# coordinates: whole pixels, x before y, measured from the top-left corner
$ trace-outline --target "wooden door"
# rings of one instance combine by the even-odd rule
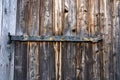
[[[83,42],[79,43],[73,42],[16,42],[15,45],[15,55],[14,80],[118,80],[120,79],[119,74],[116,73],[116,70],[120,68],[116,69],[117,63],[115,63],[117,59],[113,56],[114,54],[114,46],[116,45],[110,45],[113,44],[117,44],[113,42],[113,37],[118,34],[114,34],[115,30],[113,30],[113,19],[112,15],[114,14],[112,5],[118,2],[115,0],[62,0],[18,0],[17,9],[17,18],[16,35],[23,35],[42,36],[40,35],[49,36],[72,36],[85,37],[98,36],[104,38],[103,42],[93,43],[87,43]],[[117,37],[116,40],[117,42]]]

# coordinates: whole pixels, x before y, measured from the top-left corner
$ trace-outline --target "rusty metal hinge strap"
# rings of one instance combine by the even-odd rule
[[[17,36],[8,34],[10,35],[8,35],[9,37],[9,43],[11,43],[13,41],[20,41],[25,42],[29,41],[36,42],[45,42],[43,41],[47,42],[45,41],[52,42],[52,41],[55,42],[66,42],[64,41],[71,42],[97,42],[102,41],[102,38],[94,37],[86,37],[82,38],[74,36],[31,36],[23,35]]]

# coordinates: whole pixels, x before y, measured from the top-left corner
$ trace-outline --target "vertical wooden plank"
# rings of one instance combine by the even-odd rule
[[[113,21],[114,27],[113,26],[114,30],[114,33],[113,31],[114,34],[113,33],[114,38],[114,46],[113,50],[115,59],[113,60],[115,60],[114,63],[115,67],[114,68],[115,72],[114,70],[115,74],[114,72],[114,80],[119,80],[120,79],[119,74],[120,76],[120,62],[119,61],[120,57],[119,52],[120,52],[120,48],[119,44],[120,46],[119,38],[120,40],[120,35],[119,30],[120,32],[120,26],[119,28],[120,24],[120,1],[118,0],[114,0],[114,17]]]
[[[116,57],[117,55],[116,67],[117,65],[116,74],[116,78],[114,79],[117,79],[115,80],[120,79],[120,53],[119,55],[120,49],[120,1],[115,2],[118,4],[117,11],[118,16],[117,19],[117,28],[115,29],[119,30],[117,32],[117,37],[118,35],[117,39],[118,38],[116,42],[117,50],[116,55],[117,53]]]
[[[99,52],[101,52],[101,51],[99,47],[103,47],[98,45],[100,44],[99,43],[91,45],[93,46],[93,61],[94,59],[93,69],[94,79],[96,79],[100,80],[101,79],[101,75],[99,75],[104,73],[104,71],[101,72],[102,68],[101,67],[101,57],[103,56],[99,56],[103,54]],[[100,4],[99,0],[95,0],[94,3],[93,9],[95,10],[92,10],[91,15],[92,13],[91,17],[92,15],[92,23],[88,26],[92,26],[92,32],[91,33],[93,34],[90,34],[98,37],[100,37],[100,31],[101,33],[100,28],[100,24],[99,26],[100,22],[99,20],[100,20],[99,14],[101,14],[100,11],[100,5],[98,4]],[[102,6],[104,6],[103,4]]]
[[[103,24],[100,24],[100,20],[99,22],[100,19],[102,22],[103,18],[103,11],[100,12],[100,7],[99,3],[100,4],[98,0],[89,0],[88,7],[88,15],[89,13],[88,18],[88,34],[91,36],[95,36],[100,37],[101,33],[103,33]],[[94,44],[90,44],[89,42],[88,47],[88,51],[93,52],[90,54],[89,52],[88,55],[90,60],[88,61],[91,61],[90,64],[91,62],[90,66],[91,64],[90,68],[91,67],[89,75],[90,75],[90,79],[95,79],[99,80],[103,79],[103,73],[104,73],[103,69],[102,65],[103,67],[102,60],[102,56],[103,56],[101,52],[102,52],[102,47],[100,42]],[[93,74],[93,75],[91,74],[92,72]],[[103,4],[102,7],[104,6]],[[102,3],[102,0],[101,1]]]
[[[55,68],[54,65],[55,67],[55,62],[54,58],[55,59],[53,43],[47,42],[41,42],[40,45],[40,79],[43,80],[54,80],[55,78]],[[52,34],[52,20],[53,22],[52,17],[53,17],[52,14],[53,3],[52,2],[54,1],[50,0],[41,0],[40,5],[41,5],[40,12],[40,35],[51,36]]]
[[[75,62],[76,57],[75,59],[76,52],[75,50],[76,44],[72,42],[65,42],[64,44],[63,42],[62,54],[63,58],[61,59],[63,60],[62,63],[62,69],[63,67],[62,74],[62,79],[65,80],[69,80],[76,79],[76,69],[75,71],[76,61]],[[64,25],[63,32],[63,36],[76,36],[77,29],[76,24],[76,0],[65,0],[64,5]]]
[[[118,35],[115,34],[119,31],[116,30],[118,26],[117,25],[117,20],[116,20],[118,16],[118,11],[117,13],[118,5],[116,2],[118,1],[114,0],[113,3],[114,7],[113,8],[113,16],[112,21],[113,19],[113,40],[114,38],[113,45],[113,56],[114,54],[113,59],[113,66],[114,64],[113,69],[113,74],[114,80],[117,78],[116,71],[117,73],[116,69],[117,71],[117,65],[116,61],[117,63],[116,59],[117,61],[117,55],[116,57],[117,54],[117,50],[116,49],[117,45],[116,47],[117,38],[114,37]]]
[[[15,60],[14,58],[15,62],[14,65],[15,63],[14,70],[15,74],[14,75],[14,80],[25,80],[23,79],[27,80],[27,43],[26,43],[19,42],[15,43]],[[25,10],[26,8],[25,7],[27,6],[27,2],[29,1],[25,0],[18,0],[17,5],[17,20],[16,31],[16,35],[27,35],[27,30],[28,26],[26,26],[26,21],[27,21],[25,16],[26,16]]]
[[[94,49],[91,48],[93,48],[93,44],[91,43],[87,43],[89,44],[85,44],[87,45],[86,48],[86,53],[87,51],[86,55],[87,59],[86,57],[86,64],[87,62],[86,66],[88,67],[88,79],[92,80],[96,78],[94,78],[93,69],[93,65],[95,61],[93,59],[94,52],[93,54]],[[95,36],[95,32],[94,27],[95,29],[94,24],[94,8],[95,4],[94,6],[94,0],[88,0],[88,27],[87,25],[88,30],[86,31],[88,31],[88,35],[90,36],[92,36],[90,35]],[[98,79],[99,80],[99,76],[98,77],[97,75]],[[95,69],[95,68],[94,67],[94,69]],[[99,68],[98,69],[99,71]]]
[[[111,1],[107,0],[104,0],[104,3],[105,7],[104,5],[105,9],[104,7],[105,17],[104,15],[105,19],[105,22],[104,20],[105,24],[104,34],[105,33],[103,36],[104,39],[103,44],[104,49],[103,52],[104,50],[103,55],[103,62],[104,76],[106,80],[110,80],[113,79],[111,75],[113,73],[111,71],[112,67],[111,63],[113,63],[112,56],[111,57],[112,51],[111,47],[112,49],[112,41],[111,43],[112,38],[112,34],[111,36],[112,30],[113,29],[111,23],[112,25],[111,21],[112,23],[111,14],[112,13],[111,10],[112,5],[110,5]],[[102,4],[103,4],[101,1],[100,8],[100,12],[104,11],[101,9],[103,9]],[[103,23],[101,19],[100,20],[100,25],[104,24]]]
[[[59,35],[59,36],[63,34],[62,32],[63,28],[63,12],[64,0],[53,0],[53,35]],[[60,42],[56,42],[54,43],[55,57],[55,70],[56,74],[55,77],[56,75],[56,80],[62,80],[62,45],[64,45]]]
[[[27,34],[30,35],[35,36],[33,35],[39,36],[39,20],[40,22],[39,17],[40,19],[39,14],[40,0],[29,0],[24,8],[25,10],[25,20],[27,21],[25,21],[27,28]],[[39,57],[40,59],[39,52],[39,43],[35,42],[28,42],[27,57],[27,80],[38,80],[40,79],[39,66],[40,68],[39,63],[40,63],[39,60],[40,62]]]
[[[16,21],[17,7],[17,0],[12,0],[8,3],[11,4],[9,6],[10,12],[9,21],[10,19],[9,26],[8,25],[9,28],[9,32],[13,35],[15,35],[16,27]],[[14,78],[14,55],[15,51],[14,53],[15,45],[16,44],[11,44],[10,47],[10,52],[12,53],[9,54],[11,58],[9,59],[11,60],[10,65],[10,71],[9,80],[13,80]],[[11,20],[12,19],[14,20]]]
[[[0,0],[0,40],[1,38],[1,34],[2,22],[2,8],[3,4],[2,6],[2,0]],[[1,47],[0,49],[1,52]],[[0,45],[1,46],[1,42]]]
[[[14,76],[14,80],[20,80],[24,79],[27,80],[27,43],[16,42],[15,45],[15,58],[14,56],[15,60],[14,65],[15,63],[14,70],[14,74],[15,72]]]
[[[44,42],[42,44],[41,42],[40,53],[41,53],[40,56],[40,79],[43,80],[55,80],[55,54],[54,56],[55,51],[54,53],[53,43],[47,42],[48,43]]]
[[[39,67],[40,67],[39,64],[39,60],[40,62],[39,57],[39,43],[33,42],[29,42],[27,46],[28,46],[28,50],[27,54],[28,52],[27,58],[28,62],[27,60],[27,80],[39,80],[40,78],[39,70],[40,72]]]
[[[2,80],[6,80],[10,79],[8,80],[13,80],[14,68],[14,45],[9,45],[7,44],[8,40],[8,32],[9,32],[14,35],[15,34],[16,18],[16,9],[17,1],[15,0],[10,0],[12,1],[6,0],[0,0],[0,41],[1,39],[0,46],[0,72],[1,70],[0,75],[0,79]],[[11,17],[12,19],[14,20],[10,21]],[[12,5],[13,4],[15,5]]]
[[[3,80],[4,80],[7,79],[5,80],[9,79],[10,70],[8,69],[10,69],[9,62],[10,64],[9,60],[8,55],[9,57],[9,53],[7,49],[7,42],[8,38],[7,40],[7,34],[9,26],[9,14],[10,16],[9,10],[9,1],[7,0],[6,1],[2,1],[2,23],[1,27],[2,25],[1,30],[1,54],[0,55],[1,59],[1,63],[0,61],[1,67],[0,68],[2,72],[1,73],[1,77],[0,78]],[[8,12],[3,11],[5,10]],[[7,3],[8,5],[6,5]]]
[[[82,71],[82,65],[81,67],[82,61],[82,53],[83,47],[82,49],[81,43],[77,43],[76,48],[76,79],[78,80],[82,80],[82,73],[81,75]]]
[[[113,66],[114,63],[112,62],[114,62],[113,49],[114,44],[113,41],[114,43],[113,39],[114,41],[113,36],[114,33],[112,32],[114,31],[113,24],[113,20],[114,16],[113,18],[114,14],[113,16],[114,6],[114,1],[110,1],[110,22],[109,26],[112,27],[110,29],[111,35],[110,33],[111,41],[112,46],[111,44],[110,46],[110,54],[109,61],[110,59],[109,70],[110,76],[110,80],[114,80],[114,66],[116,65]]]
[[[87,20],[88,22],[87,18],[88,14],[87,16],[88,10],[88,0],[77,0],[77,36],[80,36],[82,38],[83,37],[87,37],[88,36],[87,33],[88,35],[87,30],[87,24],[88,24]],[[77,67],[78,66],[79,66],[81,71],[80,72],[78,76],[81,80],[88,80],[88,75],[86,63],[86,43],[82,43],[79,45],[81,49],[80,48],[81,51],[76,54],[80,54],[79,55],[81,54],[81,58],[80,56],[81,60],[80,64],[81,63],[80,65],[77,61]],[[78,56],[77,60],[78,62],[80,60]]]

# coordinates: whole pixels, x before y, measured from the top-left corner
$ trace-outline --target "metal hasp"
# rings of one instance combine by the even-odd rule
[[[93,37],[86,37],[82,38],[73,36],[32,36],[22,35],[18,36],[10,35],[10,33],[8,33],[9,40],[8,43],[11,43],[13,41],[20,41],[25,42],[29,41],[36,42],[45,42],[43,41],[47,42],[45,41],[52,42],[66,42],[64,41],[69,42],[91,42],[95,43],[103,40],[101,39],[103,38]]]

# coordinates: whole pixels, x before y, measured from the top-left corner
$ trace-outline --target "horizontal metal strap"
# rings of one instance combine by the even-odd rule
[[[52,42],[50,41],[57,42],[66,42],[64,41],[71,42],[95,42],[102,41],[102,38],[94,37],[84,37],[82,38],[74,36],[33,36],[23,35],[17,36],[8,34],[10,35],[8,35],[9,37],[9,43],[11,43],[13,41],[22,41],[23,42],[30,41],[34,42],[32,41],[37,42],[45,42],[43,41],[47,42],[45,41]]]

